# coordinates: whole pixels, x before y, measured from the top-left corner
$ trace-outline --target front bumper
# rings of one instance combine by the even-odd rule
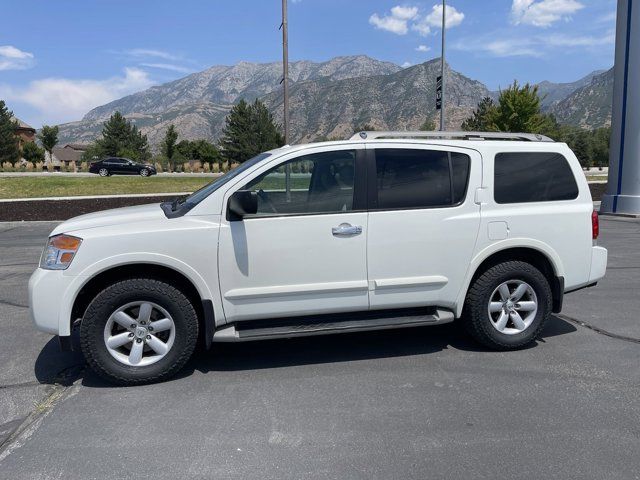
[[[77,292],[83,280],[81,277],[65,275],[63,270],[47,270],[39,268],[31,276],[28,283],[29,315],[36,328],[41,331],[55,335],[66,336],[70,335],[71,327],[71,309]]]

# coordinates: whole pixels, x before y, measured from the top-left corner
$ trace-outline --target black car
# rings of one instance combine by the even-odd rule
[[[109,157],[90,164],[89,172],[98,174],[104,177],[115,174],[132,175],[139,175],[146,177],[157,173],[155,167],[149,164],[145,164],[137,163],[127,158],[113,157]]]

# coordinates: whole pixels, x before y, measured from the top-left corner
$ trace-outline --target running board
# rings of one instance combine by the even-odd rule
[[[302,317],[271,319],[239,322],[224,326],[215,331],[213,338],[213,342],[236,342],[328,334],[378,330],[442,324],[452,322],[455,315],[450,311],[433,308],[420,308],[418,309],[384,310],[341,314],[318,315]]]

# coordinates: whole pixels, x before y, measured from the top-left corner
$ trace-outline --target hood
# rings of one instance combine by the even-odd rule
[[[149,221],[163,219],[167,219],[161,208],[159,203],[151,204],[113,209],[78,216],[64,222],[56,227],[51,234],[52,235],[99,227],[128,224],[136,224],[145,221]]]

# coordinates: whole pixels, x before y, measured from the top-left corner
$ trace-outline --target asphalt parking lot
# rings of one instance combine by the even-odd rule
[[[86,369],[80,354],[59,352],[55,339],[35,331],[28,320],[26,284],[53,223],[0,224],[0,479],[177,478],[300,479],[551,478],[640,479],[640,220],[601,218],[601,243],[609,249],[608,276],[596,287],[566,296],[563,316],[554,317],[536,344],[522,351],[503,353],[488,351],[471,342],[456,325],[245,344],[223,344],[194,358],[180,376],[166,383],[132,388],[112,388]]]

